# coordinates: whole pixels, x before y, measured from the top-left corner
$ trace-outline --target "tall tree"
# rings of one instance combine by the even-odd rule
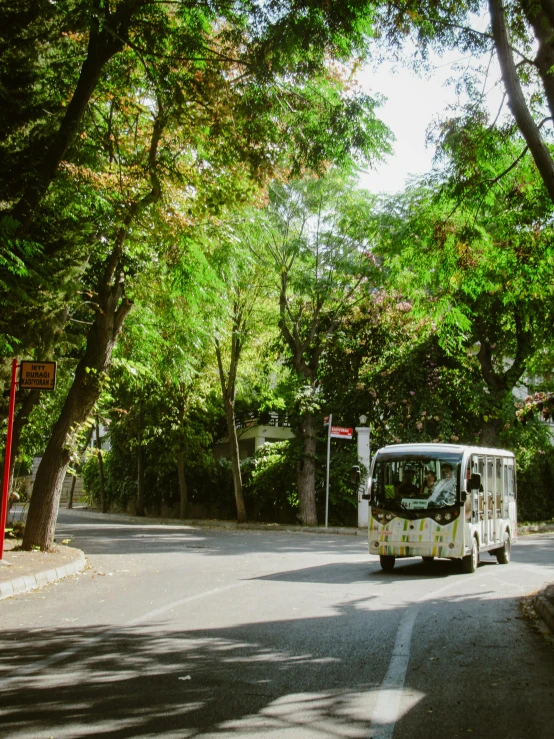
[[[552,259],[552,204],[535,176],[533,162],[521,160],[518,167],[511,166],[517,142],[498,135],[491,138],[486,127],[475,125],[446,126],[443,146],[451,165],[449,178],[438,184],[415,186],[389,203],[381,218],[381,242],[387,266],[394,273],[397,286],[413,299],[415,310],[425,314],[435,322],[443,346],[453,356],[461,356],[467,372],[467,382],[473,386],[473,411],[479,424],[475,430],[484,445],[497,445],[514,420],[513,392],[538,352],[551,345],[551,330],[554,307],[551,292],[543,289],[551,281]],[[500,172],[502,176],[502,190],[488,185]]]
[[[132,307],[132,302],[125,294],[125,272],[123,268],[126,240],[137,218],[161,197],[160,181],[156,171],[158,166],[158,151],[166,120],[161,108],[152,124],[150,140],[144,151],[146,173],[150,180],[150,190],[141,192],[129,204],[120,224],[116,227],[111,248],[102,267],[102,272],[96,292],[95,315],[87,335],[85,350],[76,368],[74,380],[44,453],[36,475],[22,546],[27,550],[38,545],[43,551],[52,548],[58,503],[62,485],[71,457],[71,438],[90,415],[100,395],[103,383],[111,362],[111,355],[126,318]]]
[[[47,123],[35,108],[27,106],[26,112],[36,126],[45,129],[34,159],[21,174],[21,183],[12,208],[12,216],[24,231],[54,178],[69,147],[79,133],[83,116],[108,63],[125,49],[130,48],[151,65],[161,58],[160,67],[185,59],[197,61],[201,70],[213,65],[235,66],[239,74],[269,79],[291,72],[305,76],[323,67],[328,53],[343,60],[355,53],[360,53],[369,32],[372,13],[371,4],[360,0],[354,3],[331,2],[318,9],[307,3],[279,3],[279,14],[275,13],[274,3],[245,3],[209,5],[183,0],[165,6],[145,0],[122,0],[115,5],[99,2],[56,3],[54,8],[44,1],[37,5],[28,1],[23,3],[8,2],[3,4],[3,28],[11,28],[17,49],[9,55],[4,69],[7,74],[17,63],[24,62],[24,82],[30,87],[43,62],[36,49],[68,46],[67,51],[81,55],[83,60],[70,92],[68,106],[59,105],[54,114],[55,120]],[[219,32],[210,38],[207,30],[219,26]],[[49,34],[41,26],[45,21]],[[1,40],[8,46],[8,36]]]
[[[265,229],[257,255],[273,265],[278,281],[279,309],[279,327],[289,360],[298,377],[297,414],[297,432],[302,442],[303,451],[297,468],[297,480],[301,519],[304,524],[313,525],[317,523],[315,492],[316,418],[319,408],[320,363],[344,317],[361,298],[370,285],[376,266],[370,251],[370,240],[365,226],[372,201],[365,193],[355,190],[353,179],[336,173],[328,178],[299,182],[289,186],[273,186],[270,192],[270,203],[266,213]]]
[[[266,4],[216,10],[181,1],[174,10],[142,0],[122,0],[115,8],[102,4],[63,16],[79,30],[73,42],[86,56],[72,90],[65,90],[66,108],[61,98],[48,125],[35,110],[33,121],[40,134],[32,162],[15,182],[8,204],[4,233],[10,254],[22,265],[18,273],[24,276],[33,244],[45,257],[33,271],[41,289],[52,284],[48,273],[56,268],[63,280],[65,251],[85,283],[94,271],[99,282],[94,319],[86,340],[87,347],[77,367],[74,392],[70,394],[42,462],[24,546],[50,547],[59,488],[68,460],[67,442],[74,428],[88,416],[100,391],[102,378],[109,368],[111,352],[132,304],[125,293],[134,266],[129,244],[134,243],[166,193],[167,214],[181,226],[199,217],[202,210],[214,213],[230,200],[244,200],[271,175],[321,167],[329,160],[341,160],[350,155],[365,157],[382,150],[387,132],[374,116],[374,101],[350,88],[329,62],[330,56],[348,61],[361,47],[370,20],[364,3],[341,14],[338,7],[315,12],[309,4],[299,27],[296,4],[287,7],[277,20]],[[60,241],[60,210],[79,234],[79,249],[72,248],[70,239]],[[49,50],[58,43],[57,25],[44,43]],[[63,301],[63,291],[56,286],[51,303],[57,308]],[[104,195],[85,200],[78,195],[82,189]],[[317,28],[319,33],[305,46],[306,34]],[[86,248],[90,236],[95,248],[93,260]],[[22,165],[25,146],[13,156]],[[77,199],[83,220],[74,219]]]
[[[219,229],[219,243],[211,260],[220,281],[220,292],[223,311],[228,313],[228,319],[220,320],[215,339],[215,348],[227,425],[227,434],[231,460],[238,522],[246,522],[247,514],[243,491],[235,413],[235,404],[239,367],[245,347],[251,338],[256,326],[260,327],[267,324],[267,307],[264,303],[267,299],[268,278],[261,266],[254,258],[249,246],[249,225],[247,221],[233,225],[229,224],[227,234]]]

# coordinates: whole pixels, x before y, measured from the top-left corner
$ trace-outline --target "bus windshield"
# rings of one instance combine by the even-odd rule
[[[373,506],[393,511],[435,509],[454,505],[457,501],[460,479],[461,454],[441,452],[438,456],[426,454],[381,455],[377,458],[373,472],[371,497]]]

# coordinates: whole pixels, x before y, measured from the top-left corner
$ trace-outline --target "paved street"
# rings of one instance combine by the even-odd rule
[[[417,739],[466,737],[551,739],[554,734],[554,649],[521,608],[522,598],[554,579],[554,535],[521,537],[508,567],[487,556],[475,575],[462,575],[452,562],[438,561],[429,566],[416,559],[399,561],[391,575],[381,572],[377,559],[368,555],[365,537],[171,527],[118,523],[100,515],[61,511],[58,538],[86,551],[89,569],[38,591],[0,602],[2,633],[0,664],[0,736],[44,739],[74,737],[243,737]]]

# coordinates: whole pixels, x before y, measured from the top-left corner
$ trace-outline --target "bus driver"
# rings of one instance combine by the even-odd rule
[[[441,479],[435,485],[428,501],[428,505],[432,503],[436,506],[453,505],[455,502],[455,489],[456,485],[452,465],[448,463],[441,464]]]

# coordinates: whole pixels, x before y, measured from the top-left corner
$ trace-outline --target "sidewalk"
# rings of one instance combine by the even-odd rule
[[[4,561],[8,564],[0,564],[0,600],[21,593],[37,588],[81,571],[86,564],[85,555],[80,549],[59,545],[54,553],[49,554],[33,551],[29,552],[17,551],[18,541],[6,539],[5,544]],[[367,537],[367,528],[343,527],[306,527],[299,525],[292,525],[253,523],[239,524],[232,521],[206,520],[188,520],[161,518],[140,518],[126,514],[103,514],[95,510],[76,508],[76,512],[99,516],[110,520],[143,525],[169,525],[187,528],[220,528],[234,530],[259,530],[268,532],[303,533],[330,535],[362,536]],[[541,590],[534,599],[535,610],[554,634],[554,582]],[[518,527],[518,536],[554,532],[554,524],[539,524]]]
[[[21,543],[16,540],[5,539],[4,558],[0,564],[0,600],[15,595],[26,592],[61,579],[82,570],[86,563],[85,555],[80,549],[59,545],[55,552],[49,554],[38,551],[25,552],[14,550]]]

